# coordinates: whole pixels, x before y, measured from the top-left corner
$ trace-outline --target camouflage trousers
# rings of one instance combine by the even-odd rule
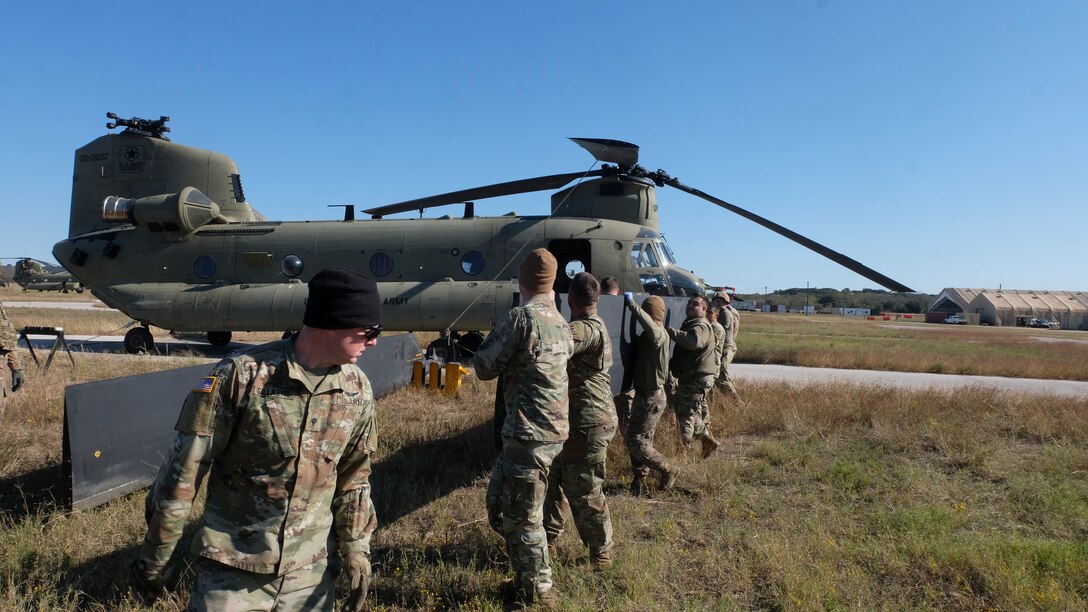
[[[685,446],[690,446],[695,438],[710,434],[708,426],[710,418],[707,401],[709,393],[715,381],[715,374],[707,374],[687,377],[679,381],[679,387],[675,398],[676,402],[675,408],[681,440]]]
[[[486,503],[490,525],[504,537],[511,566],[515,573],[518,587],[530,592],[543,593],[552,587],[552,576],[543,521],[543,509],[550,467],[563,448],[563,444],[504,438],[502,452],[494,465],[486,496]]]
[[[728,373],[728,367],[732,362],[737,349],[727,347],[724,351],[719,373],[715,381],[715,386],[724,394],[731,397],[735,400],[740,399],[734,381]]]
[[[552,466],[548,476],[548,489],[544,504],[544,527],[549,541],[554,541],[563,531],[565,511],[570,511],[582,542],[594,553],[606,551],[612,547],[612,526],[608,507],[603,488],[606,472],[607,449],[616,432],[616,423],[571,430],[560,454]]]
[[[197,560],[198,573],[187,612],[238,611],[274,611],[278,612],[319,610],[333,612],[335,592],[335,573],[328,570],[328,558],[323,558],[307,566],[282,575],[251,573],[202,557]]]
[[[614,397],[613,400],[618,420],[619,431],[622,435],[627,429],[631,414],[635,394],[635,390],[632,388]]]
[[[653,445],[654,434],[667,403],[663,388],[650,392],[637,390],[633,402],[629,424],[624,435],[624,441],[631,458],[632,470],[635,474],[644,477],[653,469],[664,471],[670,468],[666,459]]]

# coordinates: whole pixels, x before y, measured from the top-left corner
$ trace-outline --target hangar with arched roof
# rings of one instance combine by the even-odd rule
[[[942,290],[927,309],[926,321],[940,322],[949,315],[962,313],[972,320],[982,324],[1000,326],[1024,326],[1032,319],[1045,319],[1059,324],[1064,329],[1088,330],[1088,291],[1065,291],[993,289],[947,288]]]

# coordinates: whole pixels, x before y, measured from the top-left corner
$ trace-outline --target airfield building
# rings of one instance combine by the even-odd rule
[[[926,322],[940,322],[952,314],[976,315],[980,324],[1000,326],[1025,326],[1033,319],[1044,319],[1057,323],[1064,329],[1088,330],[1088,291],[1058,291],[998,289],[947,288],[942,290],[927,309]]]

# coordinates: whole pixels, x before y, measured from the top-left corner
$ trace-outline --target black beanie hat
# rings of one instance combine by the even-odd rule
[[[331,267],[318,272],[309,282],[309,296],[307,300],[303,322],[307,326],[320,329],[344,329],[375,326],[381,323],[381,300],[374,280],[348,268],[340,267]]]

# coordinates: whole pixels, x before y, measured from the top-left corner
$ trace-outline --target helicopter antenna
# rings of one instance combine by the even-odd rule
[[[344,207],[344,217],[343,221],[355,221],[355,210],[353,204],[342,204],[340,205],[326,205],[331,208],[340,207]]]
[[[171,140],[163,134],[172,130],[164,124],[170,121],[170,117],[166,116],[161,116],[156,120],[151,120],[134,117],[127,119],[120,118],[118,115],[112,112],[106,112],[107,118],[112,120],[105,125],[110,130],[120,127],[124,127],[127,129],[122,133],[133,133],[138,135],[149,136],[167,141]]]

